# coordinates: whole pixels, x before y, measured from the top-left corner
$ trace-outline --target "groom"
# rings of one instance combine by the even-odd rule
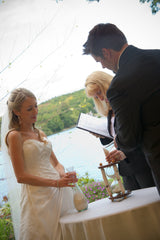
[[[98,24],[90,31],[86,42],[83,46],[83,54],[90,55],[94,58],[96,62],[100,62],[103,68],[107,68],[113,71],[115,75],[107,92],[107,97],[115,114],[117,135],[115,139],[118,147],[123,151],[130,151],[139,146],[144,152],[149,165],[152,171],[155,183],[160,195],[160,50],[144,50],[128,44],[127,40],[123,32],[118,29],[114,24],[107,23],[105,24]]]

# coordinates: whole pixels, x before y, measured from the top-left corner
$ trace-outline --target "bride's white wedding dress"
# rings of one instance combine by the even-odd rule
[[[27,184],[22,184],[21,189],[21,212],[20,229],[19,240],[57,240],[61,239],[61,232],[59,223],[59,219],[62,215],[68,211],[74,211],[73,198],[73,193],[71,188],[62,188],[46,187],[34,186]],[[29,139],[24,141],[23,147],[25,164],[25,168],[27,172],[33,175],[42,177],[47,178],[56,179],[60,179],[59,174],[53,167],[50,162],[50,157],[52,149],[51,143],[47,140],[46,143],[42,142],[33,139]]]

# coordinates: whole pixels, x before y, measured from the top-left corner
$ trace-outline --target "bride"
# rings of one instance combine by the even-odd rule
[[[35,125],[37,118],[38,110],[36,98],[33,93],[26,89],[22,88],[19,88],[12,91],[7,103],[8,108],[9,126],[9,130],[5,138],[7,148],[18,184],[20,187],[16,194],[16,188],[13,189],[14,180],[11,180],[9,186],[9,201],[10,199],[14,228],[16,239],[25,240],[31,240],[35,239],[44,240],[56,240],[61,239],[61,232],[59,222],[59,218],[67,211],[74,209],[72,192],[71,183],[77,182],[77,180],[75,172],[69,173],[65,173],[64,167],[57,159],[52,149],[51,143],[47,139],[46,135],[40,130],[35,127]],[[19,207],[18,202],[20,202],[20,215],[18,212]],[[17,198],[16,204],[13,198]],[[18,195],[19,191],[21,191],[21,195]]]

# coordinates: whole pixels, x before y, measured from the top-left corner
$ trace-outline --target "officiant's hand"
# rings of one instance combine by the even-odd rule
[[[115,163],[113,162],[124,160],[126,158],[125,154],[121,151],[116,149],[116,150],[111,151],[106,157],[106,161],[109,163]]]

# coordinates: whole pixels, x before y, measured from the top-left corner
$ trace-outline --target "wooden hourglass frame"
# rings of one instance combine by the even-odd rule
[[[125,191],[123,184],[121,180],[117,166],[117,164],[121,161],[116,161],[115,163],[115,161],[111,163],[106,165],[102,165],[101,162],[99,167],[98,167],[101,171],[104,182],[109,196],[109,199],[111,199],[111,201],[120,201],[126,199],[131,192],[132,191],[126,190]],[[119,190],[116,194],[114,193],[113,195],[112,189],[109,183],[109,181],[107,177],[109,177],[106,173],[105,168],[110,168],[113,167],[114,174],[113,175],[116,180],[117,180],[119,188]]]

